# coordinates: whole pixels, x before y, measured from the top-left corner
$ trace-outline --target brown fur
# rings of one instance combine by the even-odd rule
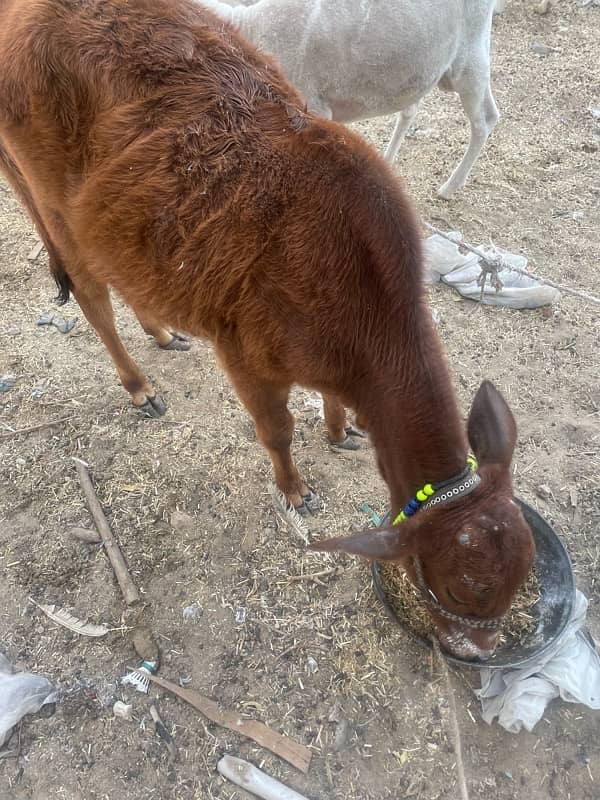
[[[466,439],[443,353],[426,304],[421,279],[420,239],[413,211],[387,166],[367,144],[340,125],[313,118],[273,64],[215,16],[190,0],[0,0],[0,166],[42,235],[63,300],[71,290],[110,351],[122,381],[137,406],[154,399],[155,391],[124,349],[114,327],[107,287],[116,289],[160,342],[168,325],[211,340],[239,395],[256,420],[257,434],[272,456],[277,484],[297,506],[307,491],[290,457],[293,422],[286,407],[289,388],[294,383],[317,389],[330,398],[327,422],[335,438],[340,436],[340,403],[353,408],[371,435],[396,513],[422,483],[449,478],[465,466]],[[509,601],[532,554],[531,537],[522,518],[516,521],[515,543],[499,546],[502,559],[476,559],[476,570],[495,569],[493,601],[476,604],[473,613],[494,614]],[[434,535],[441,544],[481,509],[469,501],[453,514],[442,513]],[[482,503],[491,515],[512,494],[507,464]],[[448,562],[459,573],[461,552],[437,565],[442,580]]]

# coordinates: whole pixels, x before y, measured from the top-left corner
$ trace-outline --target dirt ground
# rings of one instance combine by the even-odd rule
[[[12,756],[0,760],[0,797],[21,800],[248,798],[217,775],[216,762],[225,751],[249,759],[314,800],[454,799],[458,796],[443,679],[425,651],[387,621],[373,595],[367,566],[347,557],[305,554],[305,545],[278,521],[269,496],[270,466],[249,421],[205,344],[196,341],[190,354],[162,352],[142,334],[128,310],[117,304],[119,327],[127,347],[163,392],[170,409],[162,420],[144,420],[130,406],[103,348],[72,301],[59,313],[80,318],[70,335],[35,323],[52,305],[54,290],[43,253],[34,263],[27,259],[36,235],[4,185],[0,187],[0,372],[16,375],[15,385],[0,400],[0,560],[0,648],[18,668],[45,675],[65,693],[54,713],[27,717],[9,744]],[[545,18],[533,13],[531,0],[514,0],[494,25],[494,88],[502,118],[462,196],[447,204],[434,194],[464,150],[468,127],[456,98],[435,93],[426,100],[396,164],[423,217],[447,229],[460,229],[473,243],[492,241],[529,258],[532,266],[550,278],[600,295],[600,123],[589,110],[600,105],[598,62],[600,8],[581,9],[575,0],[557,2]],[[462,299],[445,286],[430,290],[465,414],[481,378],[491,378],[509,398],[520,428],[514,470],[516,490],[558,528],[573,559],[579,587],[590,597],[589,628],[600,632],[600,409],[598,309],[566,294],[551,310],[524,312],[485,307]],[[554,702],[533,733],[512,734],[483,722],[473,690],[478,675],[467,670],[454,675],[467,778],[472,800],[600,799],[600,715],[581,707]],[[118,683],[139,662],[126,631],[119,592],[103,550],[71,539],[70,528],[92,526],[71,457],[88,461],[98,494],[146,604],[146,613],[162,650],[161,676],[187,685],[310,746],[314,756],[307,777],[239,736],[207,723],[193,709],[160,690],[150,689],[180,753],[172,764],[149,718],[150,699]],[[299,466],[325,499],[325,511],[311,522],[311,535],[327,535],[370,524],[361,504],[385,512],[386,494],[367,444],[357,454],[331,451],[309,395],[298,389],[291,402],[298,421],[295,451]],[[28,601],[29,596],[118,630],[93,641],[56,626]],[[380,148],[391,132],[391,118],[357,126]],[[114,718],[111,707],[117,698],[133,704],[134,721]],[[17,436],[9,431],[55,420],[57,425]],[[530,48],[535,41],[555,48],[543,58]],[[196,617],[184,621],[183,609],[195,604]]]

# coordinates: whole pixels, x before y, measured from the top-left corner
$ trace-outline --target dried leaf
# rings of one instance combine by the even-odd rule
[[[63,609],[57,609],[55,605],[48,605],[40,604],[31,598],[29,599],[54,622],[78,634],[91,637],[100,637],[106,635],[110,630],[107,626],[84,622],[75,617],[71,614]]]

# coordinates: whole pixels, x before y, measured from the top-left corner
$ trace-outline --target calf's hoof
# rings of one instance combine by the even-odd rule
[[[157,394],[152,396],[148,396],[145,402],[140,406],[136,406],[146,417],[157,418],[162,416],[166,413],[167,407],[163,399]]]
[[[360,445],[356,438],[367,438],[364,433],[353,426],[350,425],[345,428],[346,438],[340,442],[337,442],[330,439],[330,444],[335,448],[343,449],[353,451],[360,449]]]
[[[321,499],[316,493],[311,490],[309,490],[308,494],[302,496],[302,502],[299,506],[295,506],[295,510],[302,516],[310,516],[315,514],[322,510],[323,506]]]
[[[191,347],[191,344],[188,338],[185,337],[178,334],[173,333],[171,341],[164,345],[159,345],[161,349],[173,351],[189,351]]]
[[[347,436],[342,442],[337,442],[330,440],[330,443],[333,448],[342,450],[355,451],[360,449],[360,444],[353,437]]]

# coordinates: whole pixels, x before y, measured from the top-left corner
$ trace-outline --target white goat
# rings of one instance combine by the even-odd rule
[[[303,94],[309,109],[322,116],[346,123],[399,112],[393,134],[385,154],[387,161],[393,161],[423,97],[435,86],[458,93],[471,127],[470,141],[463,159],[439,190],[439,195],[446,199],[463,187],[499,116],[490,85],[490,33],[495,0],[260,0],[252,5],[230,6],[219,0],[202,0],[203,4],[236,25],[242,34],[265,51],[275,56],[289,81]]]

